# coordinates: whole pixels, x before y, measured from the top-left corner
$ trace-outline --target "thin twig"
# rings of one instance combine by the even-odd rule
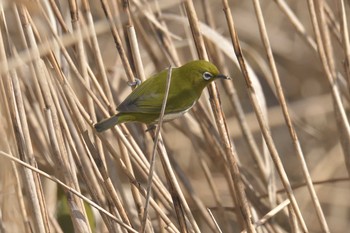
[[[214,216],[209,208],[207,208],[207,210],[215,225],[216,226],[219,233],[222,233],[222,229],[221,231],[220,227],[217,222]]]
[[[258,227],[266,223],[267,221],[273,217],[288,205],[290,204],[290,200],[288,199],[286,199],[286,200],[282,202],[277,206],[264,215],[263,217],[256,222],[255,223],[256,226]]]
[[[226,153],[226,157],[229,164],[230,171],[234,182],[237,194],[238,203],[242,212],[244,222],[247,229],[249,233],[255,232],[251,219],[252,218],[249,204],[244,190],[244,186],[241,179],[239,170],[238,165],[235,154],[235,150],[229,135],[226,120],[222,109],[220,103],[220,98],[215,83],[211,83],[208,87],[211,102],[211,106],[213,111],[220,136]],[[208,56],[205,48],[203,36],[201,35],[197,15],[192,0],[188,0],[184,2],[185,4],[186,10],[188,18],[199,57],[201,59],[208,60]]]
[[[39,174],[44,177],[53,181],[60,185],[63,188],[68,191],[72,193],[86,202],[90,204],[90,205],[108,216],[123,227],[129,231],[137,233],[137,231],[133,229],[129,226],[118,219],[116,217],[106,210],[102,208],[94,202],[89,199],[74,189],[67,185],[63,182],[55,177],[48,174],[14,157],[13,156],[2,151],[0,151],[0,155],[6,157],[19,164]]]
[[[148,211],[149,203],[151,192],[153,178],[155,162],[156,154],[156,150],[158,143],[161,128],[163,121],[167,101],[171,82],[172,69],[171,65],[168,69],[168,71],[166,83],[166,87],[163,100],[159,118],[155,134],[154,144],[151,157],[150,164],[149,173],[147,183],[147,193],[144,208],[144,215],[141,223],[141,227],[140,232],[142,232],[143,233],[146,227],[146,223],[148,215]]]
[[[265,24],[259,0],[253,0],[258,21],[262,41],[265,48],[269,63],[277,94],[283,113],[293,144],[303,172],[304,177],[307,183],[307,185],[311,198],[314,207],[322,228],[325,233],[330,231],[323,212],[320,203],[313,185],[309,170],[306,163],[303,151],[302,150],[298,136],[295,130],[291,119],[282,88],[279,75],[277,69],[273,55],[272,50],[267,33]]]
[[[333,62],[329,62],[331,61],[333,56],[330,53],[330,43],[325,20],[323,4],[323,0],[319,2],[317,1],[315,2],[319,4],[318,10],[320,17],[321,22],[318,21],[316,9],[314,0],[308,0],[308,6],[315,35],[318,48],[319,55],[327,80],[329,83],[332,95],[334,102],[334,107],[337,114],[337,123],[339,124],[341,131],[342,140],[348,144],[350,137],[350,126],[342,100],[340,95],[340,91],[336,81],[334,66]],[[348,173],[350,174],[350,164],[347,164]],[[349,153],[346,147],[344,151]],[[343,155],[349,157],[349,154]]]
[[[112,33],[117,49],[121,58],[121,60],[129,82],[134,82],[134,77],[129,61],[128,61],[126,53],[122,45],[122,42],[117,28],[113,20],[113,19],[110,8],[109,9],[108,1],[104,0],[100,0],[104,13],[110,24],[110,29]]]
[[[280,176],[282,182],[286,190],[292,206],[295,212],[299,222],[302,227],[304,232],[308,232],[307,228],[301,213],[294,195],[287,175],[284,168],[277,150],[272,138],[266,121],[262,113],[262,110],[259,104],[259,102],[255,93],[254,87],[248,71],[246,65],[236,30],[234,26],[234,22],[231,13],[227,0],[223,0],[224,8],[229,29],[232,41],[236,55],[241,67],[242,73],[245,79],[248,92],[249,96],[254,108],[260,127],[274,163]]]

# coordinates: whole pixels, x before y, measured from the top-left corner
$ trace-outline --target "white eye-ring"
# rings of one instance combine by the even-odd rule
[[[214,76],[209,72],[204,72],[202,76],[204,80],[209,80]]]

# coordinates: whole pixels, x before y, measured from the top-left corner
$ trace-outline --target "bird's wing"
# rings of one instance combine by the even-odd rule
[[[154,85],[154,78],[161,79],[166,79],[166,70],[163,76],[163,74],[156,77],[152,77],[148,79],[134,90],[118,107],[117,110],[120,112],[127,112],[150,113],[159,113],[161,109],[165,92],[165,81],[158,80],[164,85]],[[189,101],[189,99],[185,98],[181,98],[182,95],[179,91],[178,87],[171,85],[169,91],[167,104],[166,108],[165,113],[169,113],[180,112],[189,107],[193,105],[193,101]]]
[[[153,113],[158,111],[158,113],[161,106],[164,94],[163,96],[159,93],[146,93],[140,96],[129,96],[118,106],[117,110],[120,112],[136,112]]]
[[[163,79],[162,71],[159,75],[151,77],[145,81],[132,92],[116,109],[120,112],[136,112],[153,113],[158,110],[158,112],[161,107],[165,89],[166,88],[161,86],[164,86],[158,83],[163,81],[154,79]]]

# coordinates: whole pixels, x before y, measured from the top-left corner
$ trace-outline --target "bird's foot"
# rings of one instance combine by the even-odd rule
[[[128,82],[127,84],[131,87],[136,87],[140,85],[142,81],[139,79],[137,78],[136,77],[134,82]]]

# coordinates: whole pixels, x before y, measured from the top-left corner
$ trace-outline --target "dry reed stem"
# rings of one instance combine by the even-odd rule
[[[166,215],[152,198],[151,197],[150,202],[150,203],[157,213],[158,213],[169,228],[176,232],[179,232],[176,228]],[[164,204],[168,204],[167,203],[171,202],[169,198],[168,194],[165,190],[165,188],[161,186],[161,183],[157,177],[158,176],[154,176],[153,185],[155,185],[156,186],[152,188],[154,192],[161,192],[157,194],[160,197],[165,197],[167,201],[162,203]],[[121,164],[122,169],[123,167],[123,172],[128,176],[130,183],[136,187],[145,198],[147,192],[143,189],[135,178],[134,175],[129,172],[123,164]],[[133,146],[129,143],[125,137],[120,131],[121,130],[116,127],[116,131],[121,133],[119,135],[127,149],[128,149],[132,156],[132,158],[137,158],[138,160],[139,156],[136,153]],[[118,159],[117,161],[121,162],[118,158],[118,154],[110,144],[103,136],[99,134],[99,136],[102,142],[107,148],[114,158]],[[146,166],[145,170],[144,175],[146,175],[148,170],[149,165],[146,161],[146,164],[139,162],[141,163],[137,163],[137,165],[144,165]]]
[[[120,35],[113,20],[108,3],[106,0],[101,0],[101,4],[107,19],[108,19],[111,29],[112,34],[118,51],[123,65],[125,71],[129,82],[134,82],[134,76],[129,62],[127,58],[126,53],[122,45]]]
[[[82,38],[81,29],[81,18],[79,18],[79,14],[76,8],[75,3],[70,4],[73,29],[78,32],[78,42],[75,51],[77,51],[77,55],[79,63],[79,67],[80,73],[85,81],[86,86],[89,90],[91,87],[89,76],[94,76],[89,74],[92,73],[88,67],[87,62],[87,58],[85,53],[84,42]],[[102,199],[101,191],[98,187],[97,182],[93,174],[92,167],[88,162],[88,160],[83,159],[83,163],[80,170],[84,175],[85,180],[91,180],[91,184],[89,181],[89,188],[95,198],[99,203],[103,203]],[[91,98],[87,93],[86,99],[88,103],[88,110],[91,116],[95,119],[95,112],[93,102]],[[114,229],[108,218],[102,215],[107,227],[110,231]],[[93,44],[95,49],[97,46],[96,56],[98,61],[102,59],[98,49],[97,40],[95,39]],[[124,214],[120,214],[123,218],[124,222],[130,224]],[[113,99],[111,103],[111,93],[107,91],[107,95],[110,93],[109,100],[112,106],[114,106]],[[102,152],[101,155],[101,159],[104,165],[106,163],[105,159]],[[89,149],[95,158],[97,157],[93,151],[95,150]],[[80,155],[84,154],[81,148],[83,146],[80,146]],[[99,190],[99,194],[95,193],[94,189]],[[124,213],[125,211],[119,207],[120,212]],[[83,4],[83,8],[87,8],[86,4],[87,3]],[[93,33],[94,31],[93,27],[90,27],[92,31]],[[107,182],[108,184],[108,178],[104,177]],[[103,74],[104,73],[103,67],[101,70]],[[96,35],[91,37],[96,39]],[[79,161],[79,158],[76,158],[76,161]],[[81,126],[78,128],[82,128],[85,126]],[[90,187],[92,183],[94,187]],[[118,198],[116,198],[118,205]],[[77,141],[76,144],[80,144]],[[96,174],[100,174],[97,171]],[[101,73],[102,79],[103,75]],[[98,159],[95,160],[99,161]],[[102,163],[96,163],[101,164]]]
[[[236,196],[237,196],[232,178],[231,172],[224,155],[225,153],[221,147],[220,148],[220,143],[219,138],[216,131],[214,131],[213,126],[210,121],[209,117],[202,107],[202,106],[198,104],[198,105],[194,110],[195,114],[197,118],[201,123],[201,125],[200,123],[201,129],[204,134],[206,141],[206,142],[210,143],[206,145],[211,145],[212,146],[208,149],[214,153],[209,153],[209,155],[219,155],[223,156],[223,159],[220,158],[220,162],[219,167],[224,167],[224,173],[229,189],[230,195],[235,206],[239,206],[238,201]],[[243,221],[242,217],[238,208],[235,208],[236,212],[236,215],[241,225],[244,224]],[[215,161],[219,158],[211,156],[210,156],[213,161]],[[216,148],[213,150],[213,146],[214,144]],[[217,137],[213,137],[214,134]]]
[[[264,224],[270,219],[274,216],[280,211],[282,211],[285,207],[289,205],[290,203],[289,199],[286,199],[286,200],[282,202],[274,208],[267,213],[260,219],[254,224],[258,227]]]
[[[56,108],[54,107],[53,98],[56,93],[49,90],[47,77],[48,77],[42,62],[37,52],[37,59],[33,61],[34,63],[34,69],[38,79],[40,87],[41,88],[45,104],[44,107],[47,121],[50,139],[50,142],[54,148],[54,160],[57,165],[57,169],[58,173],[64,174],[64,179],[70,186],[78,189],[78,185],[75,178],[76,174],[69,165],[69,154],[67,153],[67,149],[64,143],[63,135],[59,125],[59,121]],[[78,216],[71,216],[75,229],[79,232],[90,232],[90,227],[86,225],[88,225],[86,214],[83,206],[82,201],[74,196],[74,197],[68,200],[68,202],[72,209],[82,214],[83,218],[78,218]],[[31,29],[31,25],[28,24],[25,11],[23,14],[23,24],[25,28],[25,32],[29,40],[29,45],[33,48],[37,48],[37,44],[32,30]]]
[[[324,71],[331,88],[331,91],[335,106],[334,106],[339,126],[341,133],[342,139],[344,150],[344,156],[348,157],[349,150],[348,149],[348,143],[350,139],[350,127],[342,101],[337,83],[335,81],[335,70],[332,55],[330,49],[329,33],[326,25],[323,6],[324,2],[318,2],[318,6],[317,11],[313,0],[308,0],[308,5],[315,35],[318,48],[318,52],[321,60]],[[348,172],[350,171],[350,167],[347,165]]]
[[[237,162],[235,158],[233,146],[228,133],[226,121],[220,105],[220,101],[219,96],[215,83],[212,83],[208,88],[210,99],[211,106],[213,111],[220,136],[223,141],[224,149],[225,147],[226,158],[229,163],[230,171],[235,185],[238,203],[242,212],[244,222],[248,232],[255,232],[254,226],[251,221],[251,215],[250,208],[244,189],[240,176],[240,171],[239,171]],[[200,59],[208,60],[208,56],[204,45],[204,41],[199,29],[198,20],[194,7],[192,0],[188,0],[184,2],[187,14],[193,37],[197,50]]]
[[[203,171],[205,175],[210,188],[212,193],[215,200],[215,202],[219,210],[220,215],[223,217],[225,225],[225,229],[230,229],[229,225],[228,218],[223,207],[223,202],[221,199],[216,186],[208,165],[205,160],[201,155],[200,158],[200,163]],[[212,219],[215,220],[213,217],[211,212],[210,209],[207,209]],[[220,227],[218,226],[216,221],[214,221],[216,228],[220,229]]]
[[[271,155],[273,162],[274,162],[283,184],[286,190],[292,206],[296,214],[298,221],[302,228],[303,232],[308,232],[307,228],[296,200],[290,185],[290,183],[279,156],[269,130],[265,119],[262,113],[261,108],[258,101],[251,79],[247,70],[245,62],[240,45],[237,34],[235,30],[234,23],[232,18],[230,9],[228,6],[228,2],[224,0],[223,3],[229,29],[233,46],[238,60],[240,64],[243,75],[245,79],[250,99],[252,103],[259,122],[260,127]]]
[[[2,77],[6,83],[2,84],[6,87],[7,92],[7,96],[12,116],[15,136],[17,142],[19,155],[20,158],[36,166],[36,162],[33,153],[33,149],[29,133],[28,124],[25,112],[23,100],[17,73],[13,70],[7,75]],[[26,169],[20,169],[21,172],[24,179],[23,181],[30,194],[31,204],[32,211],[36,222],[38,224],[36,229],[41,232],[48,231],[49,229],[47,211],[41,186],[40,181],[36,175]],[[3,9],[1,7],[1,30],[2,32],[0,36],[1,46],[1,60],[6,62],[6,57],[14,56],[9,41],[9,36],[5,17]]]
[[[309,35],[308,35],[306,30],[304,26],[297,17],[294,12],[293,12],[285,1],[286,0],[275,0],[276,3],[280,8],[287,18],[292,24],[297,32],[298,32],[302,39],[304,39],[311,48],[316,51],[317,49],[317,45],[313,38]]]
[[[267,213],[260,219],[254,223],[255,227],[258,228],[262,226],[267,223],[267,221],[273,217],[279,212],[281,211],[288,206],[289,206],[290,202],[289,199],[283,201],[274,208]],[[247,231],[243,230],[242,233],[246,233]]]
[[[231,60],[235,64],[233,46],[224,36],[228,35],[219,3],[210,0],[194,1],[197,13],[187,17],[182,2],[160,0],[152,2],[133,0],[122,7],[119,1],[108,2],[105,14],[96,7],[96,3],[84,1],[57,5],[55,1],[40,1],[36,9],[26,4],[19,13],[16,6],[4,10],[1,16],[11,29],[6,33],[2,26],[2,48],[7,51],[0,61],[1,85],[10,77],[11,88],[2,89],[1,117],[5,116],[2,135],[9,148],[0,151],[12,151],[7,154],[19,155],[17,148],[24,148],[41,170],[50,171],[67,182],[71,188],[83,193],[101,208],[110,211],[109,215],[100,210],[92,222],[84,223],[74,220],[76,231],[130,232],[114,220],[131,225],[134,230],[142,225],[143,202],[148,194],[142,184],[149,176],[151,166],[148,159],[153,144],[136,124],[121,125],[103,134],[96,134],[91,126],[101,117],[115,112],[114,97],[118,103],[126,93],[120,74],[129,69],[127,63],[131,62],[138,77],[155,72],[170,64],[180,65],[197,57],[196,47],[209,54],[198,54],[202,57],[209,56],[222,72],[234,74]],[[284,0],[275,0],[277,7],[272,16],[287,21],[266,19],[271,46],[266,49],[274,53],[282,85],[289,84],[291,79],[296,79],[290,87],[286,85],[283,93],[288,101],[300,98],[286,108],[292,117],[286,124],[280,110],[270,102],[278,93],[269,94],[263,80],[256,79],[262,90],[256,89],[258,102],[266,98],[267,104],[262,107],[276,140],[276,145],[283,155],[283,161],[299,203],[306,203],[301,209],[311,231],[321,230],[314,208],[309,208],[314,200],[307,195],[306,184],[299,181],[302,167],[291,154],[293,144],[300,153],[302,144],[308,163],[307,171],[321,171],[324,164],[312,158],[329,154],[327,146],[334,147],[333,143],[342,143],[344,155],[348,155],[348,134],[344,112],[347,111],[349,66],[347,8],[343,0],[338,0],[339,11],[335,12],[334,4],[313,1],[315,21],[320,26],[318,37],[312,38],[308,28],[308,16],[314,13],[299,9],[300,4],[293,4],[294,13]],[[198,225],[197,231],[232,232],[245,225],[240,210],[237,192],[227,158],[223,125],[217,131],[214,121],[222,119],[211,112],[209,105],[203,105],[203,97],[189,116],[162,126],[163,145],[158,150],[167,158],[169,153],[172,169],[167,161],[163,161],[167,170],[178,175],[175,179],[164,178],[156,169],[151,186],[153,194],[149,199],[149,219],[146,232],[179,232],[176,215],[170,191],[174,193],[175,206],[180,207],[185,199],[174,190],[177,185],[186,196],[187,208],[180,211],[188,230],[193,230],[193,224]],[[273,200],[269,202],[266,195],[285,194],[287,189],[266,179],[270,169],[265,163],[265,152],[258,137],[261,131],[250,113],[250,106],[242,95],[243,86],[238,82],[222,83],[226,91],[221,93],[230,134],[237,148],[231,148],[240,160],[239,167],[252,213],[252,223],[258,232],[281,232],[280,227],[289,232],[298,232],[298,221],[290,204],[290,225],[286,217],[286,208],[281,207],[278,216],[268,214],[274,210]],[[41,185],[37,173],[31,171],[33,178],[21,175],[21,179],[6,181],[15,183],[21,214],[15,215],[17,223],[28,231],[38,228],[38,219],[42,218],[42,232],[63,232],[57,218],[52,216],[56,204],[42,198],[56,192],[45,188],[41,198]],[[270,75],[260,50],[260,37],[254,27],[257,13],[243,1],[231,6],[237,16],[236,24],[244,49],[251,64],[257,77]],[[346,204],[335,212],[335,202],[347,189],[337,192],[337,187],[344,184],[344,164],[332,159],[323,174],[314,174],[313,179],[322,179],[316,190],[323,204],[330,208],[325,214],[331,230],[343,230],[347,223],[335,224],[334,217],[339,223],[343,219],[336,215]],[[335,106],[332,110],[329,95],[318,94],[311,98],[303,94],[296,96],[293,91],[304,92],[303,85],[313,79],[326,90],[319,76],[324,74],[331,85]],[[117,31],[125,57],[126,65],[114,56],[117,52],[109,42],[113,35],[108,29]],[[320,50],[317,46],[323,47],[321,53],[324,70],[320,71],[317,62],[310,63],[306,54]],[[66,191],[70,211],[81,211],[80,199]],[[29,17],[28,22],[34,35],[29,46],[22,24],[24,17]],[[200,28],[204,41],[197,34],[193,45],[193,37],[187,26],[188,17],[193,19],[192,28]],[[295,126],[301,141],[290,140],[286,131],[292,122]],[[290,22],[304,41],[287,37]],[[9,213],[2,212],[0,230],[8,226]],[[35,202],[43,216],[35,218],[29,208]],[[332,123],[334,116],[338,117],[339,132],[335,135]],[[30,198],[25,192],[29,186],[39,196]],[[1,192],[0,209],[6,211],[2,202],[10,200]],[[305,64],[307,68],[301,73],[291,67]],[[320,127],[312,121],[318,122],[327,116],[327,125]],[[13,136],[11,121],[19,128],[17,136]],[[61,168],[54,155],[65,156]],[[165,185],[166,179],[177,183],[169,189]],[[323,140],[325,128],[332,139]],[[139,38],[126,34],[128,26],[132,26],[131,33]],[[233,111],[238,112],[239,121],[233,120]],[[14,105],[9,109],[6,102],[12,98]],[[309,146],[313,141],[321,142],[325,145]],[[287,26],[278,32],[278,41],[273,31]],[[18,171],[30,171],[21,164]],[[278,195],[277,200],[284,200],[286,196]],[[266,217],[273,217],[274,222],[266,221]],[[213,216],[207,212],[206,207],[213,211]],[[343,179],[329,179],[330,175]],[[318,182],[308,183],[313,188]],[[45,204],[51,209],[46,214]],[[317,71],[316,77],[308,71]],[[271,12],[270,8],[264,8],[264,12]],[[2,169],[1,176],[9,169]],[[328,195],[336,192],[336,198]],[[190,222],[191,214],[196,219]],[[273,88],[272,80],[267,82]],[[342,65],[342,55],[346,61]],[[197,190],[198,185],[206,185]],[[15,20],[10,22],[13,13]],[[283,133],[276,131],[285,128]],[[239,124],[242,130],[236,130]],[[208,26],[199,21],[204,20]]]
[[[33,156],[33,150],[29,138],[27,122],[25,118],[25,112],[16,72],[12,70],[7,74],[3,76],[2,81],[3,81],[2,85],[5,89],[7,102],[11,116],[15,139],[17,143],[18,156],[22,159],[36,165],[36,162]],[[49,230],[47,214],[43,198],[42,190],[38,180],[32,172],[26,169],[19,169],[21,171],[25,189],[29,192],[29,197],[31,201],[31,210],[34,216],[34,228],[39,232],[44,232]],[[6,65],[7,61],[7,57],[12,55],[11,52],[11,47],[9,42],[7,26],[3,8],[1,8],[1,26],[0,43],[1,41],[0,52],[1,59]]]
[[[209,210],[211,209],[207,209],[208,212],[210,216],[213,220],[213,222],[214,222],[218,232],[221,233],[222,233],[222,230],[221,230],[219,225],[215,219],[211,211]]]
[[[135,5],[140,11],[140,13],[144,15],[149,21],[151,23],[158,29],[164,33],[167,34],[173,38],[178,40],[182,40],[177,35],[172,33],[165,27],[159,22],[158,22],[156,18],[152,13],[152,12],[147,9],[149,8],[144,8],[144,3],[142,3],[138,0],[133,0],[133,2]],[[146,4],[147,7],[150,5]]]
[[[344,65],[345,73],[347,82],[348,90],[350,90],[350,50],[349,33],[347,23],[346,13],[344,3],[345,2],[341,0],[339,1],[340,9],[340,13],[339,11],[340,17],[340,22],[341,28],[340,32],[342,35],[342,44],[344,51],[345,58]],[[346,165],[349,173],[350,169],[350,158],[349,143],[346,130],[342,130],[342,125],[340,125],[340,130],[342,135],[341,138],[342,138],[341,142],[343,147]]]
[[[114,111],[115,107],[115,105],[114,101],[110,87],[108,83],[108,79],[104,65],[102,56],[101,51],[99,46],[96,32],[93,18],[90,9],[89,2],[85,0],[83,2],[82,0],[83,9],[83,13],[84,13],[87,20],[88,25],[92,35],[91,38],[92,45],[93,51],[96,56],[96,60],[97,66],[99,70],[99,74],[101,75],[102,84],[107,97],[109,102],[110,112]],[[99,92],[102,93],[104,92]]]
[[[92,195],[99,205],[103,206],[105,199],[103,192],[97,182],[102,179],[101,175],[99,171],[94,172],[97,168],[96,164],[93,163],[92,166],[89,162],[95,160],[88,158],[90,151],[92,156],[96,157],[93,149],[89,148],[89,144],[86,146],[90,149],[86,152],[86,148],[83,144],[82,139],[78,133],[72,119],[69,114],[65,104],[69,104],[64,102],[60,98],[60,104],[62,108],[63,113],[59,112],[61,119],[67,119],[67,121],[63,123],[64,128],[70,145],[74,148],[75,147],[77,151],[73,150],[73,155],[75,159],[77,168],[82,174],[83,179],[90,182],[86,182]],[[102,215],[108,229],[113,229],[109,220],[109,219],[104,216],[106,215]],[[52,84],[49,88],[53,88]],[[83,126],[78,126],[79,129]],[[82,156],[85,155],[86,159]],[[58,103],[55,104],[58,105]],[[74,115],[77,116],[77,114]]]
[[[265,24],[259,0],[253,0],[254,4],[259,26],[261,36],[266,52],[268,58],[271,71],[279,101],[281,106],[286,123],[288,127],[291,138],[298,158],[301,165],[304,177],[307,183],[311,198],[323,231],[326,232],[330,232],[329,228],[327,223],[323,212],[318,198],[314,188],[312,184],[312,180],[305,160],[304,154],[301,148],[300,142],[297,134],[294,128],[289,112],[283,90],[281,84],[274,57],[273,56],[271,47],[267,33]]]
[[[122,226],[132,232],[137,232],[129,226],[118,219],[113,215],[106,210],[102,208],[98,205],[83,195],[78,191],[67,185],[63,182],[55,177],[48,174],[16,158],[9,154],[5,153],[2,151],[0,151],[1,156],[3,156],[21,165],[22,166],[27,168],[41,175],[42,176],[55,182],[61,186],[66,190],[77,196],[88,203],[92,206],[105,214]]]
[[[105,185],[104,187],[109,195],[108,194],[108,199],[113,203],[114,203],[118,210],[120,215],[125,223],[129,224],[130,225],[129,217],[127,215],[123,205],[120,200],[119,196],[114,187],[103,163],[102,159],[92,144],[90,137],[87,133],[87,129],[85,128],[85,124],[81,118],[79,121],[81,123],[79,128],[80,128],[83,133],[82,134],[83,137],[85,142],[88,146],[93,159],[91,159],[91,162],[93,162],[94,167],[98,167],[95,170],[97,175],[103,179]],[[74,101],[71,101],[71,107],[75,106],[75,105]],[[79,116],[78,110],[76,110],[76,112],[75,116]]]
[[[203,145],[206,151],[210,151],[209,155],[213,161],[217,161],[217,155],[224,155],[225,153],[221,147],[220,148],[220,143],[217,134],[217,132],[213,130],[213,126],[210,121],[209,117],[205,111],[203,110],[202,106],[198,104],[198,106],[193,109],[193,111],[197,119],[201,122],[200,126],[205,138],[207,144]],[[225,160],[220,160],[218,167],[224,167],[224,174],[227,181],[228,187],[229,187],[230,195],[235,206],[238,206],[235,190],[231,175],[230,170]],[[240,214],[238,209],[236,207],[236,214],[239,220],[239,222],[243,224],[243,221]],[[214,186],[210,185],[214,196],[217,196]],[[210,178],[206,175],[209,184],[211,183]],[[204,173],[207,174],[205,167],[204,169]],[[201,164],[203,164],[201,157]]]
[[[344,66],[346,73],[348,88],[350,88],[350,50],[349,33],[346,14],[345,5],[343,0],[339,0],[340,12],[339,11],[340,17],[341,28],[342,40],[342,44],[344,49],[345,59]]]
[[[176,214],[180,227],[181,232],[185,233],[189,231],[190,229],[195,232],[200,232],[199,228],[189,207],[183,193],[177,180],[174,172],[169,160],[164,144],[164,143],[162,138],[160,134],[159,141],[157,147],[158,151],[166,178],[168,182],[169,187],[169,191],[171,195]],[[186,222],[186,216],[193,227],[188,229]]]
[[[213,224],[209,215],[208,215],[206,210],[202,202],[192,188],[188,186],[184,180],[183,183],[193,201],[197,206],[198,209],[205,220],[207,225],[213,230],[215,230],[215,226]],[[165,42],[170,42],[170,45],[166,46],[169,54],[171,54],[172,57],[176,64],[178,64],[178,56],[174,50],[173,49],[174,47],[170,37],[168,36],[167,35]],[[186,32],[188,31],[187,27],[185,27],[185,32],[189,39],[188,40],[190,44],[192,44],[192,40],[190,34]],[[215,143],[221,150],[221,148],[220,144],[222,143],[216,141]],[[198,107],[201,108],[203,107],[200,102],[199,104],[198,102]],[[210,134],[206,134],[208,138],[212,137],[208,135]],[[181,12],[183,12],[183,8],[180,8]],[[203,121],[199,120],[200,124],[201,123]],[[184,176],[178,175],[182,178]],[[204,114],[208,114],[205,111]],[[161,18],[161,13],[160,16]]]
[[[135,30],[132,21],[130,14],[129,6],[128,2],[124,3],[124,7],[127,12],[129,24],[127,28],[128,37],[130,42],[131,52],[135,66],[137,77],[140,81],[145,81],[145,75],[142,62],[141,55]],[[151,225],[148,216],[147,212],[144,210],[148,210],[149,198],[150,192],[147,192],[146,201],[145,205],[143,204],[141,199],[140,194],[136,188],[132,185],[132,191],[137,208],[140,222],[141,224],[141,231],[151,232]],[[127,153],[124,153],[124,160],[130,172],[134,175],[132,168],[130,158]],[[152,172],[152,177],[153,179],[152,163],[149,171]],[[148,184],[147,188],[151,189],[151,184]],[[142,129],[146,130],[146,125]],[[123,145],[119,145],[122,147],[125,149]],[[136,85],[134,87],[132,86],[133,89]]]
[[[240,101],[235,87],[232,82],[227,82],[223,85],[226,92],[229,97],[230,103],[234,110],[236,116],[237,116],[240,128],[247,143],[251,152],[253,158],[258,167],[260,175],[259,178],[263,184],[267,184],[267,179],[269,172],[263,160],[263,157],[259,150],[258,146],[254,138],[246,119],[241,102]],[[203,33],[207,41],[209,53],[213,56],[213,62],[218,66],[220,70],[225,71],[222,73],[229,73],[229,71],[224,64],[224,59],[223,52],[219,48],[215,42],[215,39],[208,39],[211,37]],[[206,21],[211,30],[216,28],[215,24],[214,17],[210,8],[208,0],[203,0],[203,8],[205,12]],[[224,225],[229,226],[229,223]],[[227,232],[231,230],[226,229]]]
[[[247,142],[253,158],[257,164],[261,176],[262,182],[266,183],[267,178],[265,165],[262,159],[262,156],[259,149],[246,120],[244,112],[236,90],[232,82],[225,82],[224,88],[226,92],[229,97],[230,102],[238,119],[239,125],[244,137]],[[229,73],[229,71],[224,64],[224,57],[222,52],[213,40],[210,41],[206,35],[206,40],[208,40],[207,44],[211,46],[208,47],[209,52],[213,57],[214,62],[219,68],[225,72],[222,73]],[[212,29],[216,28],[214,19],[208,0],[204,0],[203,8],[205,12],[206,19],[208,26]],[[202,34],[205,36],[205,33]]]
[[[191,199],[192,202],[196,205],[196,209],[203,218],[205,222],[205,223],[211,230],[215,231],[216,229],[215,225],[213,224],[212,219],[208,213],[206,208],[202,201],[200,200],[199,196],[199,192],[196,192],[193,188],[189,179],[187,179],[186,175],[180,167],[178,163],[173,157],[169,157],[171,163],[173,167],[173,168],[180,180],[184,190],[188,192],[187,193]],[[169,145],[169,143],[165,143],[165,146]]]
[[[98,154],[91,141],[86,131],[83,135],[85,142],[89,146],[90,150],[98,168],[98,170],[97,175],[99,172],[103,179],[105,186],[106,190],[110,197],[110,201],[112,201],[117,209],[123,221],[129,225],[132,225],[124,205],[123,204],[120,198],[118,193],[115,188],[112,182],[110,177],[109,177],[107,169],[103,166],[101,159]]]
[[[138,45],[138,41],[137,41],[135,29],[133,26],[129,26],[127,29],[128,34],[131,46],[131,49],[134,61],[136,68],[137,77],[142,81],[146,80],[145,76],[142,63],[141,56]]]
[[[238,67],[238,63],[234,55],[234,51],[231,52],[230,45],[226,39],[204,24],[200,24],[200,26],[204,36],[209,40],[213,42],[220,41],[220,43],[215,45],[221,50],[235,62]],[[257,163],[259,167],[260,172],[265,175],[263,175],[257,179],[261,179],[263,183],[266,183],[267,175],[270,172],[268,168],[264,163],[260,152],[255,151],[253,154],[254,159]],[[243,131],[251,150],[258,150],[254,144],[252,137],[249,132],[248,126],[245,126],[243,113],[241,113],[239,117],[239,123],[242,128],[243,126]],[[178,16],[167,14],[162,16],[165,18],[183,22],[185,18],[182,18]],[[208,114],[204,111],[201,111],[200,115],[198,115],[198,122],[203,124],[203,115]],[[257,77],[253,76],[255,85],[259,85],[259,81],[258,81]],[[225,83],[225,90],[233,86],[229,83]],[[252,75],[254,74],[251,68],[248,65],[249,71]],[[207,123],[211,126],[205,126],[208,128],[212,128],[212,123]],[[263,98],[263,94],[259,92],[259,97]],[[210,137],[213,137],[210,135],[206,140],[211,141]],[[200,102],[197,106],[201,108]],[[265,101],[260,100],[261,104]],[[260,89],[256,89],[259,91],[262,91]],[[236,105],[240,105],[237,102]],[[206,128],[203,132],[205,133]],[[223,150],[220,148],[221,152]],[[196,110],[196,107],[193,109]],[[217,145],[217,142],[214,143]]]
[[[154,144],[152,151],[152,155],[150,161],[150,165],[147,182],[147,193],[144,208],[144,214],[142,219],[140,232],[142,233],[145,231],[146,227],[146,223],[148,216],[148,211],[150,197],[151,193],[152,183],[154,173],[154,169],[156,156],[156,149],[160,135],[162,125],[166,106],[167,101],[170,87],[172,72],[172,67],[170,66],[168,70],[166,82],[166,84],[164,96],[157,126],[155,131]],[[185,229],[185,221],[183,217],[177,213],[179,222],[181,227]]]
[[[178,57],[175,50],[170,36],[165,32],[165,36],[163,41],[165,48],[166,46],[167,53],[176,64],[178,64]],[[207,220],[207,221],[207,222],[212,229],[214,229],[214,227],[211,223],[211,221],[208,221],[209,219],[210,220],[208,215],[204,208],[202,203],[195,195],[192,191],[188,191],[191,195],[192,199],[194,202],[198,207],[201,213]],[[159,11],[158,13],[161,15]],[[164,27],[166,28],[166,24]]]

